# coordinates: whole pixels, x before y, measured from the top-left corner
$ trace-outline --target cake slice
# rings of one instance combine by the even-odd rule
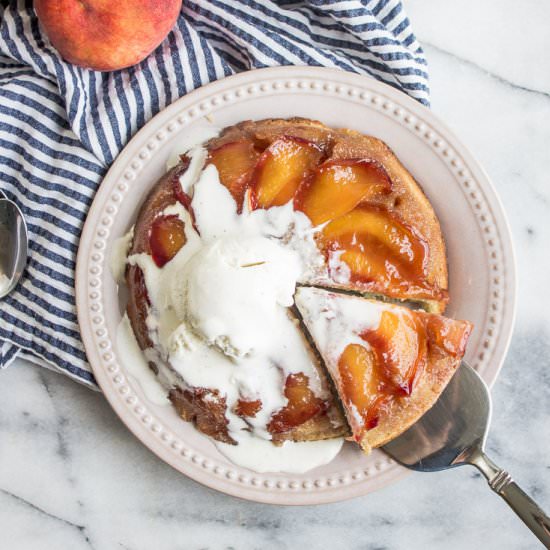
[[[312,287],[300,287],[295,294],[296,306],[311,337],[322,357],[343,405],[354,438],[367,453],[398,436],[420,418],[435,402],[460,364],[472,326],[469,322],[449,319],[435,314],[410,310],[404,307]]]

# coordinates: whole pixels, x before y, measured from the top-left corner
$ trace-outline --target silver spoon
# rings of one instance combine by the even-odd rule
[[[9,294],[17,284],[23,272],[27,261],[28,245],[27,227],[22,213],[17,205],[12,201],[6,198],[0,190],[0,299]]]
[[[428,472],[437,471],[467,464],[475,466],[486,478],[491,489],[501,496],[539,539],[546,548],[550,548],[550,519],[534,501],[514,482],[509,474],[495,465],[483,452],[491,415],[491,401],[489,391],[485,383],[473,369],[463,362],[446,389],[432,408],[416,423],[400,436],[383,447],[384,451],[404,466],[417,471]]]

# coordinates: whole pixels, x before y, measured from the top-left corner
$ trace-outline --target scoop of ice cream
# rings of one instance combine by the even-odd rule
[[[296,281],[300,273],[300,263],[296,255],[272,240],[263,237],[239,238],[232,237],[218,240],[210,245],[200,249],[172,279],[170,295],[172,306],[180,320],[189,324],[197,334],[210,344],[216,346],[225,354],[235,358],[250,354],[257,350],[267,350],[272,336],[265,328],[265,320],[285,311],[278,306],[288,307],[292,305]]]

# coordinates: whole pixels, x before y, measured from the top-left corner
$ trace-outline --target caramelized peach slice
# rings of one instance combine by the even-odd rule
[[[380,375],[372,353],[363,346],[356,344],[349,344],[344,350],[338,361],[338,367],[341,383],[340,390],[344,399],[349,405],[353,405],[365,426],[369,429],[375,426],[374,421],[377,417],[377,411],[373,408],[382,386]],[[352,423],[356,420],[352,418]]]
[[[249,185],[252,173],[260,156],[260,152],[256,149],[254,143],[250,140],[244,139],[238,141],[226,143],[209,152],[208,162],[216,166],[218,171],[221,183],[228,189],[236,201],[239,211],[241,210],[246,190]]]
[[[348,404],[354,406],[363,423],[366,430],[373,429],[378,423],[381,411],[391,403],[392,396],[384,392],[384,382],[383,377],[371,351],[358,344],[349,344],[340,357],[338,366],[341,382],[341,391]]]
[[[319,163],[324,153],[313,143],[300,138],[289,136],[283,136],[272,143],[263,153],[258,162],[252,178],[252,208],[266,208],[283,205],[294,198],[295,193],[299,186]]]
[[[363,346],[356,344],[349,344],[344,350],[339,360],[338,365],[343,394],[348,401],[354,405],[359,411],[363,411],[367,410],[374,396],[378,392],[379,386],[379,380],[375,373],[375,364],[373,358],[372,353]]]
[[[343,250],[339,257],[340,262],[343,262],[349,269],[351,273],[351,280],[372,281],[385,281],[388,277],[386,260],[377,256],[366,254],[359,249],[351,249]]]
[[[354,405],[367,431],[377,426],[382,411],[390,406],[395,398],[410,395],[427,359],[426,340],[423,319],[416,315],[407,313],[399,314],[389,311],[383,311],[378,329],[365,331],[359,336],[370,345],[370,350],[358,344],[349,344],[339,358],[338,366],[343,394],[348,403]]]
[[[303,211],[310,219],[313,225],[319,225],[343,215],[354,209],[359,203],[371,200],[378,195],[391,193],[392,187],[391,181],[382,166],[376,161],[355,159],[329,161],[319,166],[311,180],[304,184],[298,193],[295,204],[296,208]]]
[[[235,407],[235,412],[238,416],[254,418],[259,411],[261,410],[262,406],[261,400],[247,400],[239,399]]]
[[[464,355],[467,341],[472,330],[472,324],[466,321],[459,321],[435,315],[426,315],[426,328],[428,339],[428,344],[431,349],[436,348],[443,354],[447,354],[453,357],[461,357]]]
[[[367,282],[379,282],[384,287],[405,283],[409,285],[423,286],[425,282],[425,269],[428,253],[427,244],[421,236],[401,222],[393,215],[382,209],[363,205],[332,221],[323,229],[320,239],[323,246],[327,252],[341,250],[340,260],[346,263],[350,269],[353,280],[361,280]]]
[[[157,217],[153,222],[150,235],[150,243],[151,253],[154,261],[158,267],[162,267],[175,256],[186,241],[184,222],[174,215]]]
[[[282,433],[302,424],[327,408],[327,403],[315,396],[309,386],[309,380],[307,376],[302,373],[288,375],[285,384],[284,396],[288,399],[288,404],[273,415],[268,425],[268,431],[273,434]]]
[[[382,313],[380,323],[376,330],[368,329],[361,334],[361,338],[368,342],[374,355],[376,363],[384,376],[387,386],[386,391],[398,395],[411,395],[414,385],[426,362],[427,348],[424,324],[420,316],[413,313],[406,312],[397,313],[386,310]]]
[[[332,243],[341,244],[350,246],[361,245],[365,238],[369,240],[371,245],[377,243],[393,255],[400,258],[404,262],[408,264],[417,264],[422,270],[427,257],[427,245],[423,238],[411,228],[399,221],[396,216],[381,208],[361,206],[331,222],[323,229],[322,235],[324,239]]]

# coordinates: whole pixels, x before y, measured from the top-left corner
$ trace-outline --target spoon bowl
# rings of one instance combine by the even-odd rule
[[[485,455],[484,447],[491,416],[491,400],[488,388],[476,371],[463,362],[434,406],[422,416],[420,420],[400,436],[384,446],[383,450],[403,466],[418,471],[426,472],[437,471],[467,464],[475,466],[486,478],[491,488],[504,499],[546,547],[550,549],[550,519],[534,501],[514,482],[509,474],[497,466]]]
[[[0,195],[0,299],[4,298],[14,289],[21,277],[27,262],[28,246],[28,239],[26,223],[23,214],[17,205],[12,201]]]

